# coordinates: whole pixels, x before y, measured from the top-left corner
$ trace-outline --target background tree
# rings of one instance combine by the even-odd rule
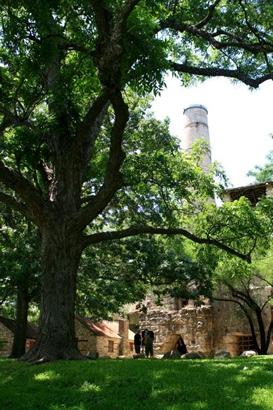
[[[232,259],[221,263],[218,267],[218,273],[221,269],[221,274],[218,274],[215,278],[216,289],[213,298],[213,300],[230,302],[238,306],[249,324],[249,328],[252,335],[255,349],[259,354],[267,354],[271,339],[273,326],[272,307],[273,296],[272,291],[273,280],[272,279],[272,270],[268,263],[264,263],[264,261],[270,261],[272,264],[272,250],[265,258],[258,261],[251,266],[246,264],[242,261]]]
[[[0,312],[15,318],[16,323],[11,354],[11,357],[21,357],[25,352],[26,336],[29,307],[31,302],[38,301],[40,293],[40,274],[41,276],[40,261],[39,236],[36,227],[34,226],[23,217],[5,206],[1,206],[0,227],[0,255],[1,261],[0,284]]]
[[[111,242],[101,242],[96,248],[90,247],[83,255],[79,271],[76,310],[78,314],[90,316],[94,319],[112,318],[115,313],[124,314],[124,305],[143,301],[148,293],[153,293],[156,297],[157,302],[161,303],[162,298],[165,294],[186,299],[210,295],[210,270],[192,259],[189,251],[183,241],[173,238],[163,238],[151,236],[150,237],[132,238]]]
[[[247,3],[243,1],[184,1],[104,0],[54,2],[19,0],[13,2],[3,0],[1,11],[1,54],[0,75],[1,81],[0,124],[0,181],[6,188],[0,194],[1,201],[20,212],[39,227],[42,245],[42,277],[41,332],[38,342],[27,358],[35,360],[69,359],[78,357],[74,329],[74,310],[78,267],[82,251],[88,246],[101,242],[143,233],[180,234],[200,243],[211,243],[229,249],[211,236],[196,236],[187,229],[174,227],[167,218],[150,219],[150,214],[146,215],[144,226],[127,223],[109,232],[107,218],[103,224],[102,217],[106,212],[109,218],[111,206],[124,198],[130,165],[126,157],[131,159],[131,176],[135,172],[132,152],[126,144],[125,132],[129,119],[129,103],[126,93],[131,88],[142,94],[149,92],[157,93],[164,86],[164,74],[169,70],[180,74],[184,85],[197,76],[224,76],[239,80],[254,88],[272,77],[272,28],[270,23],[273,13],[271,2],[257,0]],[[182,179],[171,182],[177,186],[192,187],[192,179],[187,172]],[[110,113],[111,131],[105,136],[103,131]],[[140,195],[136,215],[145,205],[145,198]],[[103,154],[100,148],[103,138],[105,146]],[[240,255],[240,249],[230,250]]]
[[[272,238],[273,204],[271,198],[262,198],[254,208],[246,198],[242,197],[237,201],[226,203],[218,209],[218,213],[210,213],[204,214],[200,217],[201,223],[209,229],[215,229],[226,235],[227,243],[242,240],[245,246],[253,247],[252,262],[251,264],[233,257],[211,247],[198,250],[199,263],[203,262],[211,271],[210,277],[212,287],[211,296],[212,300],[229,302],[237,305],[248,322],[256,350],[260,354],[266,354],[268,350],[273,327],[273,318],[271,310],[272,298],[272,271],[271,267],[272,257]],[[253,230],[260,233],[255,240],[251,239]],[[237,236],[238,231],[235,227],[245,232],[245,236]],[[219,229],[219,224],[223,224],[225,229]]]
[[[253,177],[254,177],[257,182],[268,182],[273,180],[273,151],[272,151],[267,155],[265,164],[261,166],[255,166],[254,170],[249,171],[247,175]]]

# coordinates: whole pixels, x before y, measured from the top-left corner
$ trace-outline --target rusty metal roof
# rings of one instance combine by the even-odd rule
[[[94,322],[90,319],[88,318],[76,317],[76,319],[80,321],[80,323],[87,327],[90,331],[98,336],[102,336],[106,337],[113,338],[121,339],[121,337],[102,321],[103,322]]]

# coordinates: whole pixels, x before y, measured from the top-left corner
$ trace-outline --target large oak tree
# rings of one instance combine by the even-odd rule
[[[243,257],[239,250],[231,248],[211,235],[199,236],[183,227],[174,227],[166,218],[152,219],[140,225],[121,224],[118,230],[109,230],[108,220],[111,206],[120,200],[123,207],[124,195],[129,194],[127,189],[126,170],[133,171],[124,158],[133,158],[124,138],[129,121],[128,94],[130,88],[140,93],[157,92],[164,86],[164,75],[168,70],[180,75],[185,84],[197,76],[224,76],[239,80],[252,87],[257,87],[266,80],[273,78],[272,63],[273,44],[271,23],[273,12],[271,1],[226,1],[182,0],[178,1],[156,0],[81,0],[55,1],[3,0],[1,11],[1,53],[0,76],[1,80],[0,123],[0,182],[5,188],[0,194],[0,200],[31,220],[40,230],[42,246],[42,278],[41,333],[36,348],[31,351],[28,358],[34,360],[70,359],[79,357],[74,334],[74,312],[77,272],[82,251],[88,246],[104,241],[142,234],[180,234],[196,242],[214,244]],[[104,156],[100,154],[101,138],[107,147]],[[182,181],[184,187],[191,184],[191,177]],[[110,125],[111,130],[106,136],[105,129]],[[136,213],[143,208],[141,203]],[[101,218],[107,214],[106,222]]]

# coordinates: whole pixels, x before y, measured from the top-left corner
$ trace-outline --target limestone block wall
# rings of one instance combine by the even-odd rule
[[[13,333],[1,323],[0,324],[0,356],[8,356],[10,353],[12,348],[13,338]]]
[[[87,355],[90,353],[97,353],[97,337],[94,333],[94,336],[88,329],[77,320],[75,320],[75,330],[77,341],[78,347],[80,351],[83,355]]]
[[[167,311],[165,308],[149,310],[146,315],[140,315],[140,328],[142,329],[147,328],[154,331],[155,337],[155,341],[154,343],[155,353],[162,354],[171,351],[174,347],[176,342],[180,335],[182,336],[187,346],[188,351],[191,352],[200,351],[209,355],[213,349],[213,330],[212,307],[207,305],[199,307],[188,305],[179,310]]]
[[[97,336],[97,351],[99,355],[99,357],[102,357],[106,356],[111,358],[115,358],[119,356],[120,348],[120,343],[121,339],[102,337],[104,336]]]
[[[99,357],[106,356],[113,358],[119,357],[120,343],[121,339],[117,338],[112,338],[103,336],[99,336],[95,334],[93,334],[90,330],[77,320],[75,320],[75,329],[78,346],[79,349],[82,354],[85,355],[98,353]]]
[[[225,350],[230,352],[233,356],[238,354],[238,336],[251,335],[251,333],[248,321],[239,306],[234,303],[221,301],[213,301],[213,315],[214,321],[213,328],[214,350]],[[264,310],[264,320],[267,326],[269,326],[272,314],[270,305]],[[264,299],[271,290],[265,288],[259,291],[263,294],[260,296]],[[270,353],[273,351],[273,347],[271,342],[268,352]],[[257,330],[257,334],[259,334],[258,329]]]
[[[214,350],[227,350],[227,343],[225,337],[230,334],[234,333],[249,334],[250,332],[249,326],[248,322],[240,308],[240,307],[233,303],[220,301],[219,302],[215,301],[213,304],[214,330]]]

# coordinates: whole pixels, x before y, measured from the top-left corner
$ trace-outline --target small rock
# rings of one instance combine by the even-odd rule
[[[182,359],[200,359],[204,358],[204,355],[198,352],[191,352],[187,353],[181,356]]]
[[[231,356],[229,352],[225,351],[217,351],[214,356],[214,358],[219,359],[230,358]]]
[[[258,355],[256,351],[252,350],[249,350],[242,352],[243,353],[239,356],[244,357],[250,357]]]

